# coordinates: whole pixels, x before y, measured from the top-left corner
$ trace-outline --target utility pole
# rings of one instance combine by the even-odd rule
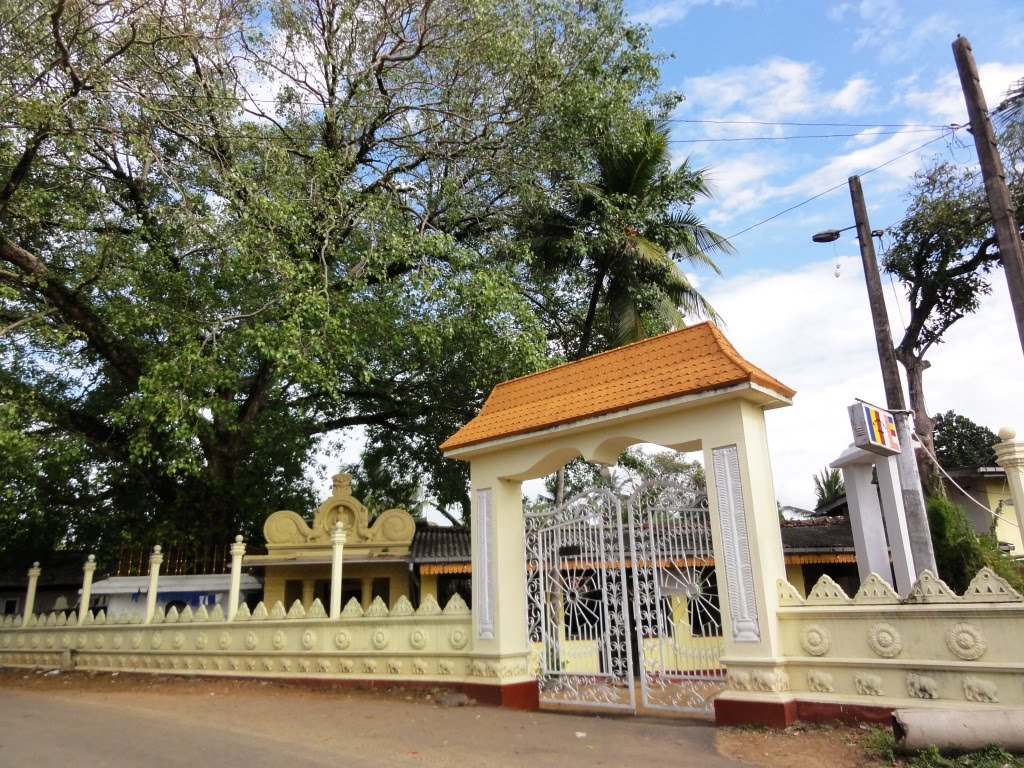
[[[1005,182],[1005,174],[970,44],[966,38],[958,36],[952,45],[973,136],[996,232],[998,245],[1005,272],[1021,345],[1024,351],[1024,252],[1011,198]]]
[[[925,568],[937,575],[937,569],[918,468],[914,452],[910,419],[903,394],[880,278],[860,177],[855,175],[848,179],[875,335],[888,409],[894,414],[901,450],[897,457],[901,488],[915,573],[919,575]]]

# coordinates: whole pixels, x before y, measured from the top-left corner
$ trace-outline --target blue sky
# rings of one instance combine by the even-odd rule
[[[996,104],[1011,82],[1024,77],[1024,3],[998,0],[819,2],[808,0],[688,0],[660,3],[632,0],[626,4],[633,19],[651,25],[655,49],[671,56],[663,65],[663,83],[687,96],[674,116],[673,146],[679,157],[710,168],[717,195],[696,210],[718,233],[732,236],[739,255],[719,260],[725,276],[694,275],[726,321],[726,334],[746,357],[799,391],[794,406],[767,415],[777,496],[783,504],[813,505],[812,475],[839,454],[851,439],[844,407],[858,398],[884,403],[856,240],[851,231],[830,246],[812,243],[813,232],[853,224],[847,177],[861,174],[873,229],[898,223],[906,209],[904,194],[915,172],[938,158],[975,166],[973,138],[963,130],[953,133],[940,127],[968,122],[950,45],[959,33],[970,39],[990,108]],[[993,292],[976,316],[963,320],[933,353],[925,381],[928,408],[933,413],[952,409],[996,430],[1007,424],[1024,432],[1024,405],[1020,397],[1024,363],[1001,271],[993,275]],[[901,289],[883,277],[894,338],[902,336]],[[785,139],[814,134],[851,134],[826,138]],[[766,223],[759,223],[807,200],[805,204]],[[774,137],[757,141],[721,141],[749,137]]]

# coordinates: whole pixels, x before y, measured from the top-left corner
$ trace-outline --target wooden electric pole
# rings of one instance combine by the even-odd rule
[[[937,570],[920,477],[913,445],[910,414],[907,410],[898,370],[871,231],[860,178],[855,175],[848,179],[874,331],[888,409],[893,413],[901,447],[897,460],[914,570],[919,575],[926,569],[937,575]]]
[[[1024,352],[1024,253],[1011,199],[1005,181],[1005,175],[969,40],[959,36],[952,45],[973,136],[996,233],[998,246],[1006,277],[1020,341]]]

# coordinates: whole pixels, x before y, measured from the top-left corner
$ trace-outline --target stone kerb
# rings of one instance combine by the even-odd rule
[[[787,581],[778,581],[779,618],[784,670],[731,665],[728,674],[729,697],[753,701],[783,694],[796,703],[795,714],[802,719],[834,719],[840,716],[879,719],[898,707],[1024,707],[1024,648],[1019,641],[1024,631],[1024,599],[994,572],[986,568],[979,572],[963,595],[958,595],[930,572],[924,571],[903,600],[883,580],[873,573],[851,598],[831,579],[823,575],[805,599]]]
[[[443,610],[429,594],[417,609],[403,596],[390,610],[378,597],[365,612],[355,600],[350,601],[339,620],[331,620],[317,599],[307,612],[298,601],[287,609],[279,602],[269,609],[261,602],[251,613],[243,604],[231,621],[226,620],[221,607],[157,611],[150,625],[144,624],[141,611],[108,617],[103,611],[87,614],[80,626],[74,614],[31,615],[23,628],[19,617],[7,617],[0,624],[0,665],[26,667],[74,667],[95,670],[270,677],[415,680],[452,682],[478,678],[511,676],[517,671],[471,659],[471,611],[459,595],[454,596]]]

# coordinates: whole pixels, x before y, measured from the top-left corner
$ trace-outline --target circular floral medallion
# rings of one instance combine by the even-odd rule
[[[65,649],[70,648],[72,641],[70,634],[66,633],[62,635],[61,642],[61,647]]]
[[[172,644],[175,649],[181,649],[184,644],[184,635],[180,632],[176,632],[173,636],[172,640]]]
[[[284,632],[279,630],[274,633],[272,640],[272,645],[276,650],[280,650],[284,648],[286,643],[286,638]]]
[[[41,644],[41,638],[39,634],[34,634],[31,639],[31,648],[35,649],[39,648]]]
[[[142,634],[139,632],[135,632],[132,636],[130,641],[132,649],[137,649],[141,647],[142,641]]]
[[[950,628],[946,634],[947,645],[952,653],[964,660],[975,660],[981,657],[986,649],[986,643],[980,630],[972,624],[966,623],[958,623]]]
[[[452,648],[456,649],[456,650],[464,648],[468,642],[468,634],[462,628],[454,628],[449,635],[449,642]]]
[[[380,650],[384,649],[389,644],[390,638],[388,631],[382,628],[378,628],[373,633],[371,637],[371,642],[375,649]]]
[[[311,630],[306,630],[303,634],[301,639],[302,645],[305,650],[310,650],[316,645],[316,634]]]
[[[875,653],[884,658],[894,658],[901,653],[903,645],[902,637],[898,629],[890,623],[880,622],[870,627],[868,641],[870,646]]]
[[[16,635],[15,646],[20,649],[26,647],[26,637],[22,634]]]
[[[112,647],[115,649],[120,649],[123,644],[123,636],[119,633],[114,635],[112,642]]]
[[[351,642],[351,638],[350,633],[346,630],[341,630],[336,633],[334,640],[336,647],[342,650],[347,649]]]
[[[196,649],[201,650],[205,649],[208,640],[207,636],[205,632],[201,632],[197,634],[194,642]]]
[[[11,641],[11,637],[9,636],[4,636],[2,639],[2,648],[6,648],[10,647]]]
[[[225,631],[220,634],[218,642],[219,647],[223,650],[228,650],[231,646],[231,637],[229,633]]]
[[[87,637],[84,633],[80,633],[76,640],[76,645],[78,649],[84,649],[87,644]]]
[[[819,624],[810,624],[802,629],[801,634],[801,645],[805,652],[812,656],[823,656],[830,650],[831,644],[831,635],[827,628]]]
[[[56,643],[56,639],[54,635],[47,635],[45,639],[45,644],[46,648],[51,649],[55,647]]]
[[[422,628],[416,628],[411,631],[409,637],[409,643],[413,648],[418,650],[425,647],[428,639],[427,634]]]
[[[250,631],[246,633],[245,640],[244,640],[246,648],[249,650],[254,650],[257,646],[258,640],[255,632]]]
[[[97,635],[94,639],[94,647],[97,649],[103,649],[105,642],[103,635]]]
[[[151,640],[151,647],[154,649],[158,649],[162,646],[163,638],[161,634],[155,633]]]

